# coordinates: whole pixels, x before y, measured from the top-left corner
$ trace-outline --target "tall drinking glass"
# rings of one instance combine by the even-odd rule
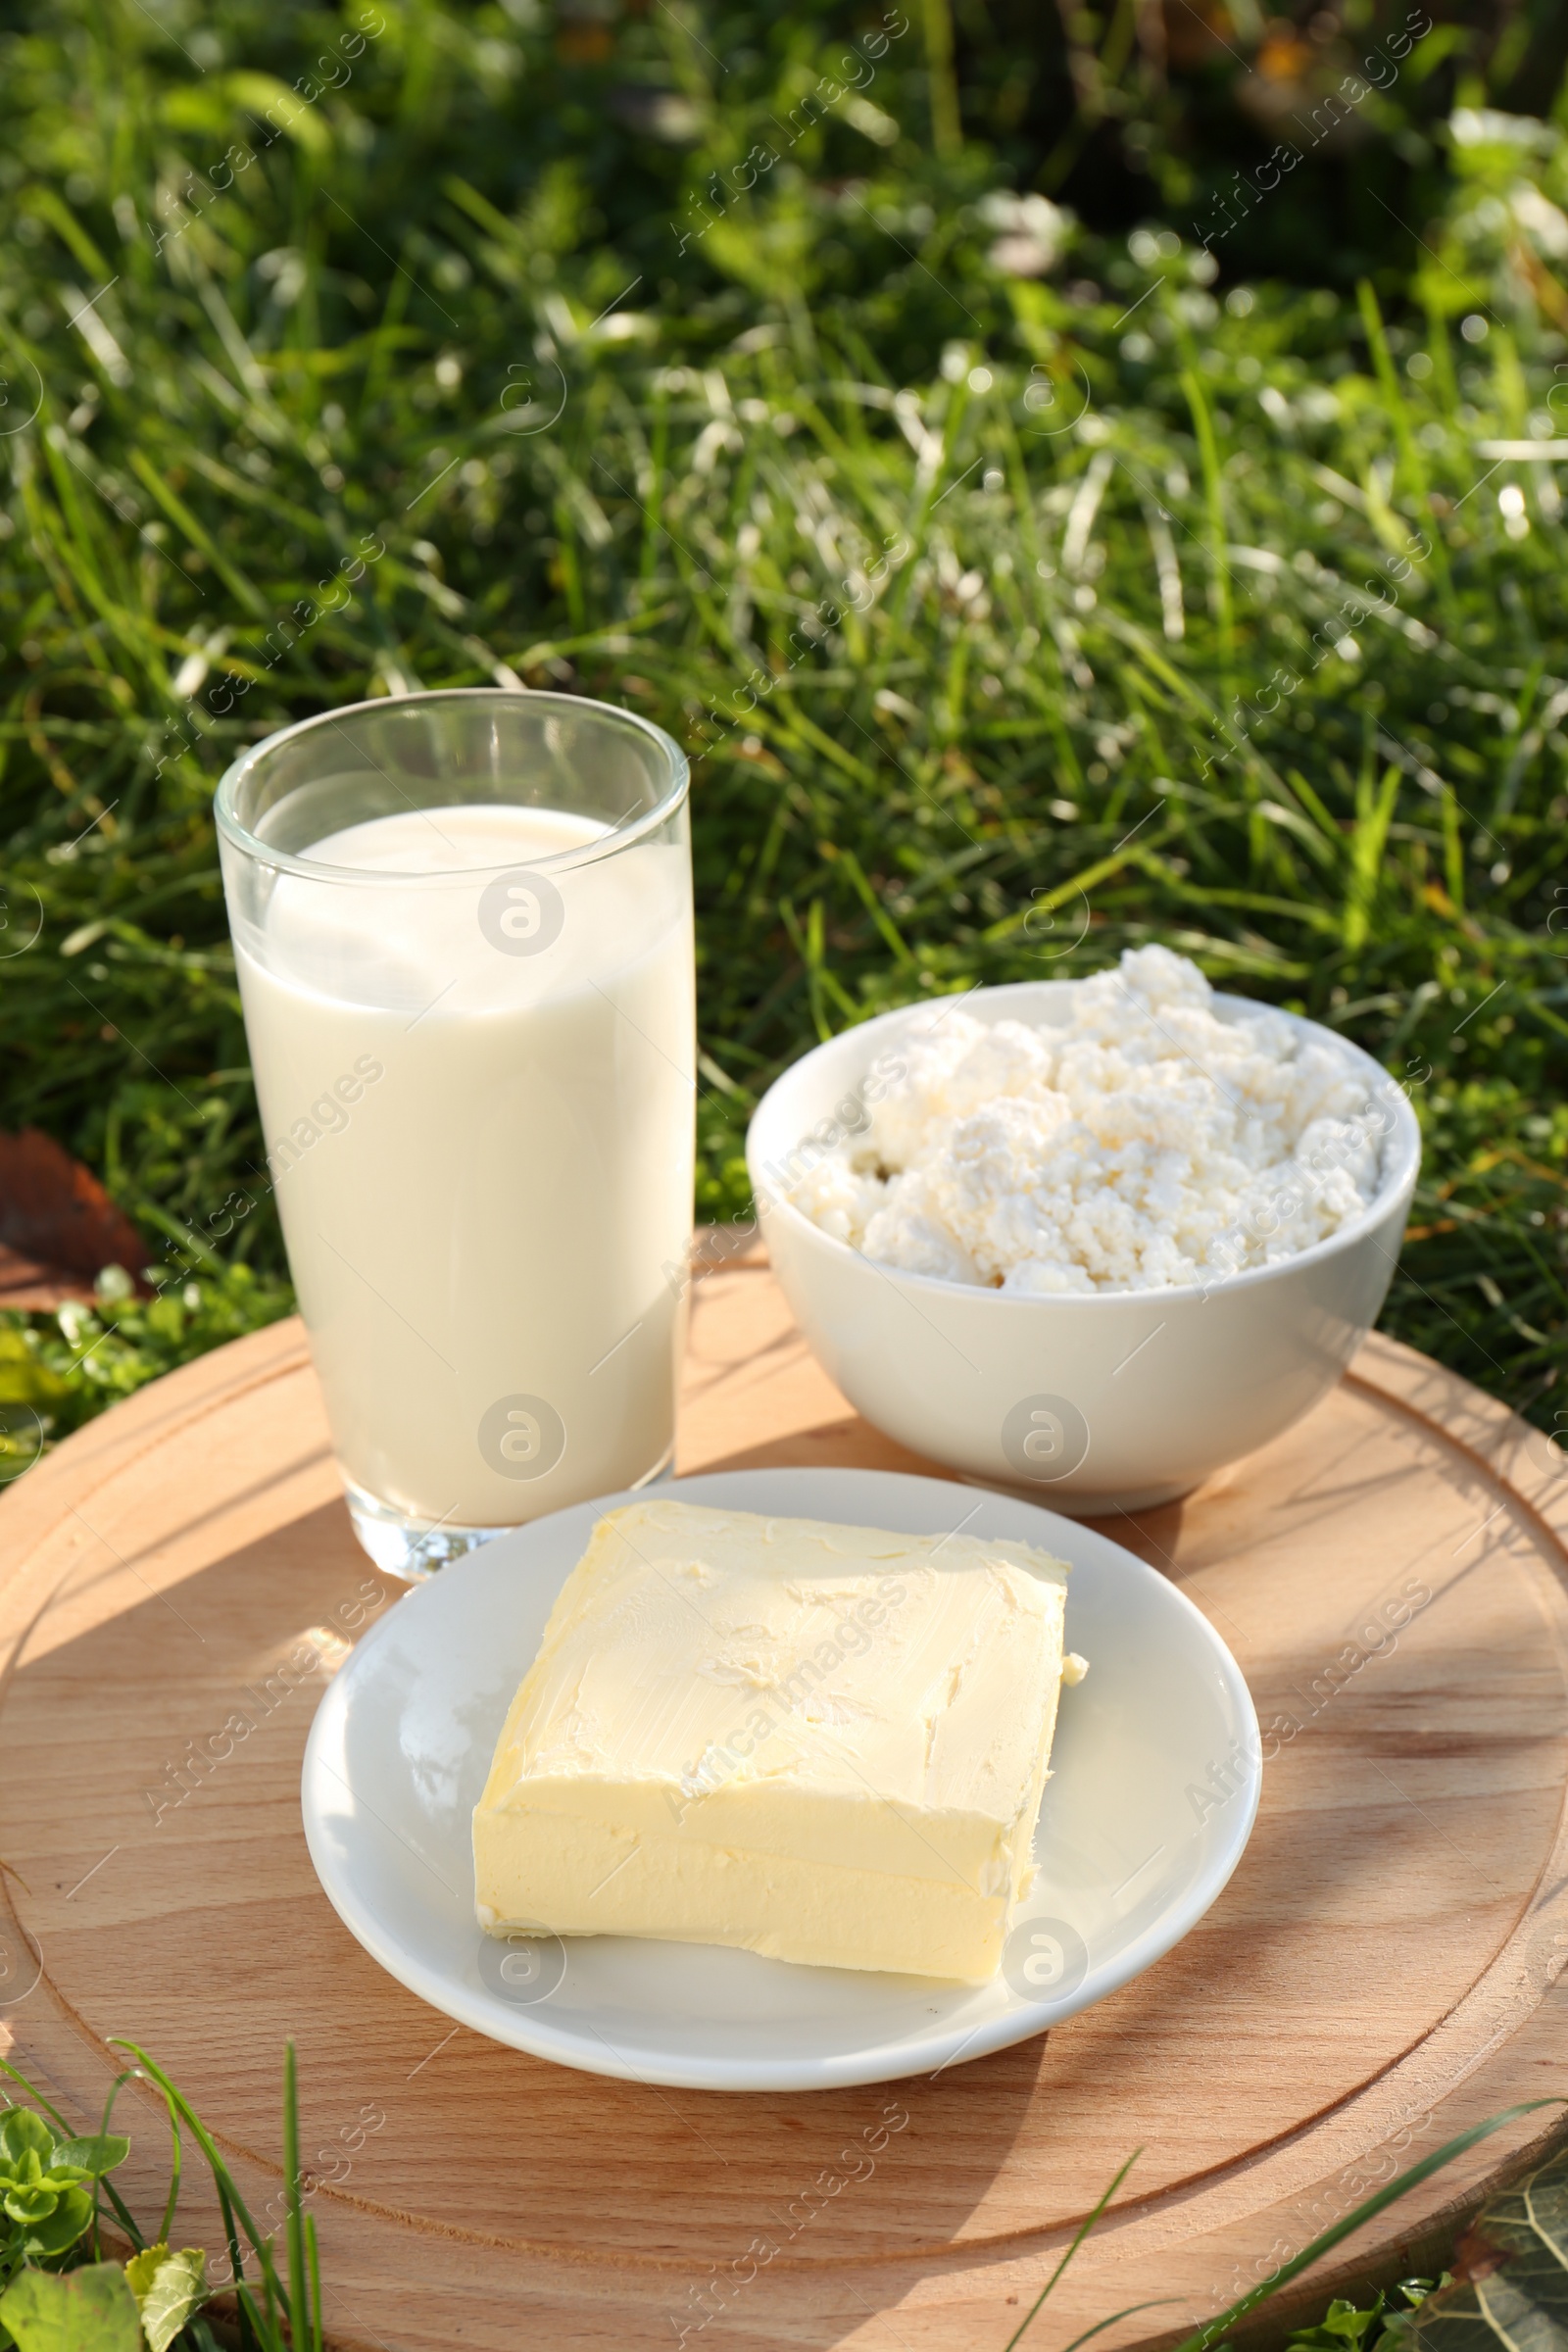
[[[226,772],[216,795],[222,871],[272,1186],[357,1535],[379,1566],[416,1577],[511,1525],[661,1475],[672,1454],[694,1161],[695,1017],[687,763],[672,740],[633,714],[572,696],[480,690],[426,693],[344,708],[267,739]]]

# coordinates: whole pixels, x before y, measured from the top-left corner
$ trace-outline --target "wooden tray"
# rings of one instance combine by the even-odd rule
[[[807,2097],[671,2093],[566,2073],[455,2028],[382,1974],[337,1922],[314,1879],[300,1829],[297,1779],[315,1692],[363,1619],[393,1597],[352,1543],[300,1327],[286,1323],[163,1380],[60,1448],[0,1502],[0,2040],[84,2127],[102,2104],[115,2034],[142,2040],[181,2081],[262,2205],[277,2197],[281,2044],[296,2036],[333,2334],[398,2348],[695,2344],[1000,2352],[1081,2216],[1134,2148],[1140,2161],[1031,2336],[1045,2350],[1133,2303],[1169,2299],[1106,2333],[1105,2345],[1164,2342],[1222,2306],[1399,2165],[1514,2099],[1568,2092],[1568,2021],[1554,1987],[1568,1943],[1567,1478],[1546,1442],[1461,1381],[1385,1339],[1370,1341],[1345,1384],[1296,1431],[1177,1505],[1103,1524],[1179,1582],[1223,1632],[1249,1676],[1266,1734],[1263,1810],[1238,1877],[1197,1932],[1139,1983],[1042,2039],[929,2080]],[[765,1266],[717,1236],[697,1288],[680,1466],[829,1461],[925,1468],[857,1420],[806,1352]],[[1496,2137],[1408,2199],[1294,2295],[1319,2304],[1334,2281],[1397,2275],[1556,2121],[1549,2109]],[[161,2123],[136,2085],[132,2193],[152,2203]],[[838,2152],[886,2132],[871,2173],[847,2183]],[[199,2194],[174,2234],[219,2242]],[[1194,1805],[1225,1800],[1223,1768]]]

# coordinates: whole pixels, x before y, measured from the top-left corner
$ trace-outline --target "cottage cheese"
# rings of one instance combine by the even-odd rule
[[[1347,1053],[1263,1007],[1231,1021],[1215,1016],[1210,986],[1193,962],[1156,945],[1124,953],[1120,965],[1076,985],[1066,1025],[983,1024],[955,1005],[924,1011],[896,1040],[902,1073],[868,1111],[868,1122],[802,1174],[789,1198],[826,1231],[883,1263],[918,1274],[1028,1296],[1193,1286],[1289,1257],[1353,1220],[1376,1196],[1387,1118]]]

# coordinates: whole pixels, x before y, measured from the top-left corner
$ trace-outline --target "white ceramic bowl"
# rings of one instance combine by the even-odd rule
[[[815,1153],[864,1120],[861,1092],[878,1057],[896,1050],[900,1031],[930,1004],[878,1016],[808,1053],[771,1087],[757,1109],[748,1134],[748,1159],[774,1271],[810,1348],[848,1398],[871,1422],[914,1450],[985,1483],[1010,1486],[1074,1516],[1168,1501],[1298,1420],[1339,1378],[1379,1313],[1394,1271],[1419,1164],[1419,1128],[1404,1092],[1368,1056],[1316,1024],[1287,1014],[1297,1027],[1348,1054],[1384,1117],[1383,1180],[1377,1199],[1346,1229],[1286,1260],[1195,1288],[1037,1298],[1018,1297],[890,1269],[825,1233],[783,1196]],[[1073,983],[1054,980],[978,990],[962,998],[963,1012],[988,1024],[1006,1017],[1048,1027],[1067,1019]],[[1243,999],[1215,996],[1212,1011],[1226,1021],[1259,1009]]]

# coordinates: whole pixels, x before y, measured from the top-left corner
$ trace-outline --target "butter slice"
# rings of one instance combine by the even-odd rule
[[[490,1933],[619,1934],[741,1947],[794,1962],[982,1982],[997,1972],[1011,1909],[1032,1874],[1029,1857],[1063,1676],[1064,1563],[1022,1543],[956,1535],[927,1537],[700,1507],[664,1495],[628,1504],[602,1518],[553,1608],[539,1653],[513,1701],[473,1821],[477,1916]]]

